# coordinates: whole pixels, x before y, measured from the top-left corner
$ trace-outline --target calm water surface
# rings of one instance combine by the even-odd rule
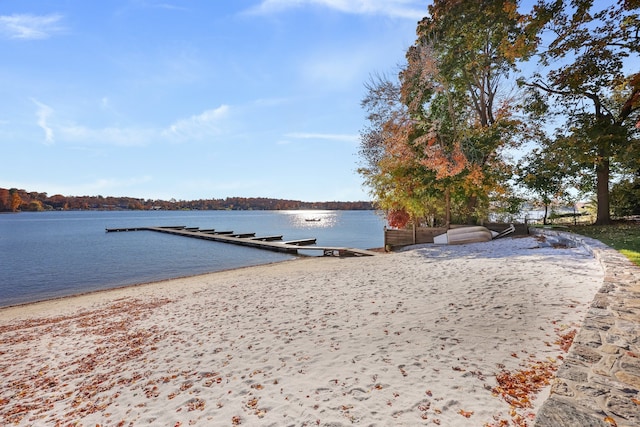
[[[285,240],[290,240],[315,237],[318,245],[351,247],[365,249],[383,246],[383,234],[384,220],[373,211],[119,211],[115,212],[54,212],[7,214],[0,215],[0,307],[146,282],[293,259],[291,255],[221,243],[145,231],[118,233],[105,233],[105,228],[178,225],[242,232],[254,232],[258,235],[283,235]],[[310,222],[305,219],[321,219]]]

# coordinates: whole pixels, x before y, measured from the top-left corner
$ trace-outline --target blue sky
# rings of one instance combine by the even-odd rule
[[[425,14],[429,0],[64,0],[60,1],[4,0],[0,3],[0,153],[0,187],[69,195],[102,195],[185,200],[236,196],[285,198],[308,201],[350,201],[370,199],[357,172],[359,131],[366,125],[360,102],[365,94],[364,84],[372,74],[396,74],[407,49],[414,41],[417,21]]]

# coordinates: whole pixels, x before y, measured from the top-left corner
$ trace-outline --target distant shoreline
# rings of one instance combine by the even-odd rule
[[[10,189],[0,188],[0,211],[23,211],[28,212],[54,210],[96,210],[100,211],[119,210],[316,210],[375,210],[374,204],[370,201],[334,201],[308,202],[297,200],[254,197],[234,197],[191,200],[167,200],[138,198],[126,196],[66,196],[58,194],[51,196],[47,194],[19,189]]]

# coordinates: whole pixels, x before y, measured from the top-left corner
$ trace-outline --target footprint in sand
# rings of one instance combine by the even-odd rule
[[[355,400],[362,401],[368,400],[371,397],[369,393],[365,390],[361,388],[354,388],[349,391],[348,394],[352,395]]]

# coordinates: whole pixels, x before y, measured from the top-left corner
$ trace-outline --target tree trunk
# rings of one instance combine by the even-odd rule
[[[477,206],[478,199],[476,195],[473,195],[468,197],[467,204],[467,217],[466,221],[468,225],[473,225],[477,224],[477,216],[475,211]]]
[[[412,236],[413,244],[415,245],[417,242],[417,230],[416,221],[413,221],[412,224]]]
[[[604,157],[596,165],[596,176],[597,198],[597,215],[595,225],[608,225],[611,221],[610,214],[609,191],[610,162],[608,157]]]
[[[445,194],[445,226],[447,229],[450,227],[451,221],[451,208],[450,193],[450,189],[446,187]]]

